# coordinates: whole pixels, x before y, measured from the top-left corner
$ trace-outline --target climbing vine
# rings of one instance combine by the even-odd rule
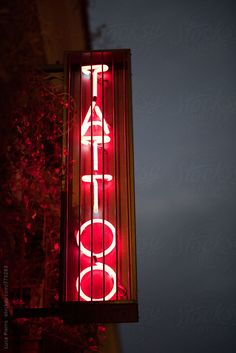
[[[9,136],[5,164],[5,177],[2,184],[3,194],[1,205],[5,220],[2,226],[5,236],[1,246],[6,249],[5,256],[9,263],[10,281],[9,286],[10,306],[15,307],[48,307],[58,305],[59,291],[60,219],[61,185],[61,177],[65,170],[62,161],[62,156],[68,152],[62,149],[62,140],[65,129],[63,121],[63,109],[68,107],[68,96],[58,87],[62,87],[60,80],[56,80],[42,72],[28,72],[25,78],[24,88],[19,92],[11,118],[11,132]],[[19,319],[14,322],[26,335],[35,336],[35,332],[42,337],[49,335],[67,344],[68,352],[81,351],[86,352],[97,351],[101,337],[104,337],[105,330],[104,326],[88,325],[82,325],[71,327],[65,324],[58,318],[46,319]],[[73,102],[69,105],[73,107]]]

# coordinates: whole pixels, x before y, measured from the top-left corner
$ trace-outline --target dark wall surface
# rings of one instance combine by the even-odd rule
[[[124,353],[232,353],[236,352],[236,278],[235,274],[236,260],[236,155],[236,2],[228,0],[222,1],[185,1],[163,0],[159,1],[141,0],[120,1],[90,0],[90,22],[92,31],[96,32],[93,43],[94,49],[113,48],[132,48],[135,156],[138,277],[140,312],[140,322],[136,324],[121,324],[120,329]]]

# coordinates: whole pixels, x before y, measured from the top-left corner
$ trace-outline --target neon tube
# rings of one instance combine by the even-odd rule
[[[92,93],[93,97],[97,97],[97,92],[98,76],[97,78],[98,73],[105,72],[108,70],[108,66],[106,65],[91,65],[93,66],[87,65],[89,66],[82,66],[82,72],[87,75],[90,75],[92,70],[93,82],[93,86]]]
[[[103,220],[104,221],[104,225],[108,226],[112,232],[113,238],[111,245],[105,250],[105,252],[96,253],[92,252],[84,247],[81,241],[79,243],[79,232],[78,230],[76,237],[78,247],[79,245],[81,250],[87,257],[95,256],[98,258],[100,258],[107,255],[115,248],[116,244],[116,239],[115,234],[116,232],[114,227],[111,223],[104,219],[93,219],[93,221],[91,220],[88,221],[83,224],[82,225],[80,229],[80,237],[86,228],[92,224],[98,223],[103,224]]]
[[[93,209],[94,213],[98,213],[98,180],[102,180],[103,179],[103,175],[93,175],[93,179],[91,175],[85,175],[83,176],[82,177],[82,181],[91,183],[92,181],[93,183],[93,201],[94,199]],[[109,181],[113,180],[112,179],[112,176],[108,174],[105,174],[104,176],[104,180]]]
[[[92,144],[92,139],[93,141],[93,148],[94,152],[93,165],[94,171],[98,171],[98,144],[106,143],[110,143],[110,138],[111,137],[107,136],[110,132],[107,124],[105,119],[103,117],[102,113],[100,109],[96,104],[95,102],[92,102],[92,106],[90,106],[87,113],[82,125],[81,130],[81,143],[86,144],[84,145]],[[104,135],[93,135],[93,137],[92,137],[88,135],[85,136],[88,130],[92,126],[99,126],[104,129]],[[90,118],[95,110],[96,114],[100,120],[95,120],[94,122],[93,118],[91,122]]]
[[[116,274],[114,270],[109,266],[108,265],[104,265],[104,269],[108,274],[111,278],[113,281],[113,287],[109,294],[104,297],[106,298],[93,298],[92,300],[94,301],[98,301],[107,300],[111,299],[116,292]],[[84,293],[81,287],[81,285],[83,278],[87,273],[91,271],[91,269],[90,267],[86,267],[80,274],[80,296],[86,301],[91,301],[91,298]],[[99,270],[103,271],[103,264],[101,263],[96,263],[98,264],[92,266],[92,270]],[[76,283],[76,288],[78,292],[79,290],[79,278],[77,278]]]
[[[103,128],[104,128],[104,132],[105,134],[109,134],[110,132],[106,121],[103,117],[102,113],[98,105],[96,105],[96,102],[92,102],[92,106],[90,106],[86,114],[85,118],[81,127],[81,136],[83,137],[91,126],[91,125],[95,126],[99,126]],[[96,114],[100,120],[95,120],[89,121],[89,120],[91,116],[95,109]]]

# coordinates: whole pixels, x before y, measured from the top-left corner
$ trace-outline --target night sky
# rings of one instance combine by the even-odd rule
[[[236,1],[231,1],[137,0],[110,1],[106,0],[90,0],[90,25],[93,33],[100,28],[101,36],[94,37],[93,49],[131,48],[132,54],[133,110],[135,150],[136,212],[137,234],[138,286],[140,323],[119,325],[123,353],[236,353],[236,278],[235,274],[236,256],[236,137]]]

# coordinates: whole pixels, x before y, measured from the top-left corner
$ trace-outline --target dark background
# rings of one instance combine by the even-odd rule
[[[135,151],[138,279],[139,293],[140,323],[134,324],[120,324],[123,352],[145,353],[149,352],[168,353],[236,353],[236,304],[235,300],[236,210],[235,188],[236,184],[235,138],[236,114],[236,1],[215,1],[167,0],[163,1],[137,0],[110,1],[106,0],[90,0],[89,10],[94,49],[117,48],[131,48],[132,52],[134,127]]]

